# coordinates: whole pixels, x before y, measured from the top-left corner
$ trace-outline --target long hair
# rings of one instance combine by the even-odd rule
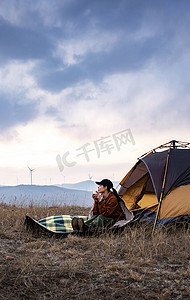
[[[122,200],[121,199],[116,190],[112,187],[113,194],[115,195],[118,201],[118,202]]]
[[[113,183],[111,187],[109,186],[107,186],[108,192],[110,192],[110,189],[116,197],[118,201],[121,201],[122,200],[115,189],[114,187],[113,189]]]

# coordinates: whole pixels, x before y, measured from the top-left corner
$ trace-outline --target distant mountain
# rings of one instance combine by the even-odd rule
[[[87,181],[84,181],[72,184],[57,184],[56,186],[63,188],[74,189],[86,191],[91,191],[89,192],[96,191],[98,187],[96,183],[94,181],[90,180],[85,180]],[[115,188],[118,185],[119,181],[114,181],[113,183]]]
[[[84,181],[72,184],[50,185],[28,185],[6,186],[0,186],[0,202],[11,204],[27,206],[32,204],[40,206],[43,205],[50,206],[54,205],[58,206],[63,205],[74,205],[79,206],[88,207],[92,206],[93,202],[91,195],[93,191],[96,191],[98,187],[96,183],[92,180]],[[114,187],[116,187],[119,182],[113,181]]]
[[[74,189],[70,189],[51,185],[50,186],[46,185],[45,186],[35,185],[20,185],[16,186],[4,186],[0,187],[0,202],[11,204],[27,206],[32,204],[35,205],[44,206],[44,205],[48,206],[57,205],[55,206],[66,205],[74,205],[78,206],[89,207],[92,205],[93,201],[91,197],[92,192]]]

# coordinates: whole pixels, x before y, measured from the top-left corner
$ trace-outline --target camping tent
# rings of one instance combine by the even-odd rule
[[[190,143],[180,142],[173,140],[172,141],[156,148],[141,156],[131,170],[127,174],[120,183],[121,186],[118,192],[125,202],[127,207],[137,216],[139,220],[150,220],[154,223],[153,232],[156,226],[166,224],[172,221],[184,218],[190,220]]]

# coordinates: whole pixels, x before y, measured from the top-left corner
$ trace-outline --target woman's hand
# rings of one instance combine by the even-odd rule
[[[94,201],[99,202],[101,201],[101,198],[99,193],[98,192],[97,190],[96,192],[92,194],[92,199],[93,197]]]

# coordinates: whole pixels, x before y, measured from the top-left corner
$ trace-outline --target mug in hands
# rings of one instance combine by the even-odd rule
[[[92,198],[96,201],[100,200],[99,199],[99,194],[96,190],[94,193],[93,191]]]

